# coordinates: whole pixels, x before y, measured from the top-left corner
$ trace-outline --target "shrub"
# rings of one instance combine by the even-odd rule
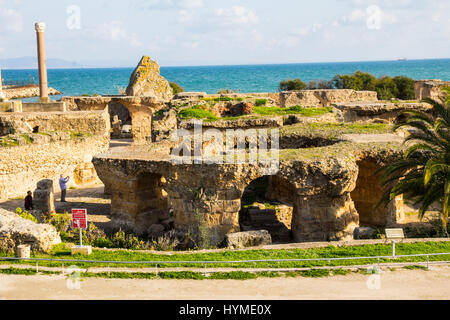
[[[50,224],[54,226],[58,232],[63,233],[61,234],[66,233],[69,229],[71,225],[71,217],[67,212],[63,214],[49,214],[45,215],[44,220],[45,223]]]
[[[22,218],[31,221],[35,223],[38,223],[37,219],[34,216],[27,212],[22,210],[21,208],[16,208],[16,214],[20,216]]]
[[[398,91],[396,97],[403,100],[411,100],[415,99],[415,90],[414,88],[415,82],[413,79],[406,77],[402,76],[398,76],[393,78],[393,80],[395,83]]]
[[[256,99],[255,104],[257,106],[265,106],[267,103],[267,99]]]
[[[383,100],[390,100],[398,96],[398,89],[395,82],[392,78],[388,77],[383,77],[379,79],[378,79],[376,83],[375,89],[378,95],[378,99]]]
[[[298,79],[292,79],[288,80],[285,80],[280,82],[279,86],[279,90],[282,91],[297,91],[304,90],[308,87],[307,86],[302,80]]]
[[[122,248],[126,249],[139,250],[144,249],[149,246],[148,245],[146,246],[145,242],[141,240],[136,236],[131,234],[128,234],[121,230],[118,231],[118,232],[113,235],[110,239],[111,242],[114,248]]]
[[[178,84],[174,82],[171,82],[169,83],[172,89],[173,89],[173,93],[176,94],[183,92],[184,92],[184,88],[179,85]]]
[[[156,250],[165,251],[173,251],[177,248],[180,243],[180,242],[177,236],[177,232],[175,230],[171,230],[158,238],[157,241],[153,241]]]
[[[333,78],[331,82],[333,87],[337,89],[351,89],[359,91],[366,90],[371,91],[375,91],[376,81],[377,81],[376,77],[368,73],[358,71],[351,75],[337,75]]]

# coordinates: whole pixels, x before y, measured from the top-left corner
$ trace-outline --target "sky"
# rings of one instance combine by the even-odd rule
[[[410,59],[450,58],[450,0],[291,0],[132,0],[128,1],[106,0],[0,0],[0,58],[12,58],[37,55],[34,22],[43,21],[47,24],[46,35],[47,57],[75,61],[80,63],[109,64],[113,66],[135,66],[142,55],[148,55],[164,66],[259,64],[282,63],[392,60],[404,57]]]

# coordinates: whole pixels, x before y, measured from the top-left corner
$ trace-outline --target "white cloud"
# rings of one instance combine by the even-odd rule
[[[7,31],[18,32],[22,32],[23,30],[23,21],[22,14],[19,12],[13,9],[5,8],[0,8],[0,30]]]
[[[127,37],[127,33],[121,21],[113,21],[109,23],[104,23],[98,26],[96,31],[96,35],[100,38],[106,40],[111,40],[115,41],[120,40],[125,40]]]
[[[148,9],[162,10],[175,9],[196,9],[201,8],[205,5],[203,0],[151,0],[149,1],[145,1],[145,3],[141,5]]]
[[[258,18],[254,12],[244,7],[238,6],[232,6],[231,8],[223,9],[225,8],[220,8],[216,10],[215,15],[219,22],[226,25],[241,24],[255,24],[258,22]]]

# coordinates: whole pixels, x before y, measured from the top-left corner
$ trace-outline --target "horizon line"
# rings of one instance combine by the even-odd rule
[[[297,62],[263,63],[253,63],[231,64],[217,64],[195,65],[160,65],[161,68],[178,68],[201,67],[228,67],[251,66],[258,66],[281,65],[290,65],[313,64],[330,64],[337,63],[335,64],[343,63],[341,64],[350,63],[360,63],[383,62],[409,62],[420,61],[443,60],[450,60],[450,58],[431,58],[409,59],[404,60],[400,58],[393,60],[368,60],[346,61],[333,61],[311,62]],[[47,70],[59,70],[82,69],[123,69],[136,68],[132,66],[112,66],[104,67],[82,66],[78,66],[76,67],[48,67]],[[38,70],[38,66],[31,68],[4,68],[0,66],[0,70]],[[57,58],[49,58],[46,60],[57,59],[61,60],[63,59]],[[18,58],[7,58],[2,60],[15,59],[20,59]],[[21,58],[29,58],[25,56]],[[70,62],[69,60],[63,60],[65,61]]]

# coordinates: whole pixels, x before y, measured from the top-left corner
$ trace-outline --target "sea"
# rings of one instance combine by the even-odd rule
[[[407,76],[417,80],[424,79],[438,79],[450,82],[450,59],[436,59],[434,60],[412,60],[361,62],[279,64],[218,66],[161,67],[161,74],[170,81],[174,81],[180,85],[187,91],[198,91],[213,94],[222,89],[236,90],[236,92],[248,93],[252,92],[276,92],[281,80],[299,78],[306,82],[313,80],[329,80],[338,74],[349,74],[359,71],[368,72],[376,76]],[[102,69],[88,68],[81,69],[48,69],[48,76],[49,86],[58,90],[65,96],[76,96],[86,94],[115,95],[127,87],[133,68],[106,68]],[[37,70],[10,70],[2,70],[2,77],[7,82],[38,82],[38,75]],[[59,99],[57,95],[51,99]]]

